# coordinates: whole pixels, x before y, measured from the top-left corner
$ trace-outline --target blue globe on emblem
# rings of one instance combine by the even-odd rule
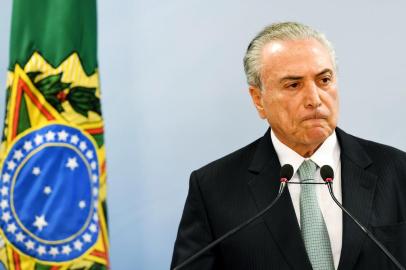
[[[99,166],[97,156],[97,149],[92,140],[80,130],[66,125],[52,124],[32,131],[17,140],[9,152],[3,164],[0,181],[0,223],[5,235],[12,244],[21,251],[40,260],[60,262],[74,259],[80,256],[95,244],[99,230],[97,210],[98,206],[99,174]]]
[[[91,181],[81,181],[81,179],[90,179],[91,175],[88,170],[85,161],[81,157],[79,152],[64,146],[46,146],[33,154],[21,168],[21,170],[17,173],[13,190],[13,203],[16,214],[24,227],[38,237],[48,241],[60,241],[78,233],[88,221],[88,218],[93,210],[90,206],[92,205]],[[46,216],[47,224],[41,224],[35,221],[46,212],[50,213]],[[70,159],[73,162],[71,167],[67,167]],[[58,157],[57,159],[48,157]],[[37,173],[34,172],[38,169]]]

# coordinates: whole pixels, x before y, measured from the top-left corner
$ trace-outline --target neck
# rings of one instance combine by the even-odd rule
[[[307,147],[309,146],[303,147],[292,147],[288,145],[288,147],[289,147],[297,153],[303,157],[307,158],[312,156],[319,148],[322,144],[322,143],[319,144],[313,147]]]
[[[313,144],[305,144],[292,142],[288,140],[281,136],[274,130],[275,135],[279,140],[281,142],[288,147],[297,153],[301,156],[305,158],[308,158],[312,156],[320,147],[323,143],[325,141],[315,143]]]

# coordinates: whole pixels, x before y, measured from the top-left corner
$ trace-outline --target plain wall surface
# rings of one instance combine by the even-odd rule
[[[406,105],[406,39],[404,34],[406,2],[400,0],[386,1],[338,1],[332,2],[316,0],[302,1],[216,1],[212,0],[137,1],[126,0],[118,1],[98,0],[98,42],[103,111],[105,122],[109,192],[108,198],[112,270],[168,269],[179,222],[188,188],[188,178],[191,171],[247,144],[262,135],[268,126],[258,118],[249,97],[241,60],[249,41],[267,24],[278,21],[293,20],[308,24],[324,32],[335,46],[339,61],[339,82],[341,106],[340,127],[350,133],[406,150]],[[4,94],[7,64],[11,8],[11,0],[5,0],[0,3],[0,111],[1,127],[4,115]]]

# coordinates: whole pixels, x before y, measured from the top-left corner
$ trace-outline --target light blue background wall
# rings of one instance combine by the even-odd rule
[[[252,0],[248,1],[212,0],[135,1],[131,0],[113,1],[99,0],[99,57],[108,157],[110,227],[112,268],[117,270],[148,269],[168,269],[173,245],[188,186],[188,177],[191,171],[254,140],[265,132],[266,124],[258,119],[249,98],[242,67],[242,58],[249,41],[262,27],[271,22],[285,20],[301,21],[324,31],[335,45],[338,54],[341,103],[340,126],[349,132],[406,150],[406,105],[406,73],[405,2],[400,0],[384,1],[371,0],[353,1],[270,1]],[[0,85],[5,88],[11,4],[9,0],[0,3]],[[4,89],[0,93],[0,119],[3,119]]]

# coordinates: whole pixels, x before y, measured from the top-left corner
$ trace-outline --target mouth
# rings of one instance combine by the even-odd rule
[[[313,115],[308,115],[302,118],[302,124],[303,124],[308,127],[324,127],[328,119],[327,115],[323,114],[311,114]]]
[[[328,119],[328,115],[317,111],[315,113],[311,114],[308,115],[302,118],[302,120],[303,122],[308,121],[326,120]]]
[[[322,121],[327,120],[327,117],[306,117],[302,119],[302,122],[311,121],[309,122],[316,121]]]

